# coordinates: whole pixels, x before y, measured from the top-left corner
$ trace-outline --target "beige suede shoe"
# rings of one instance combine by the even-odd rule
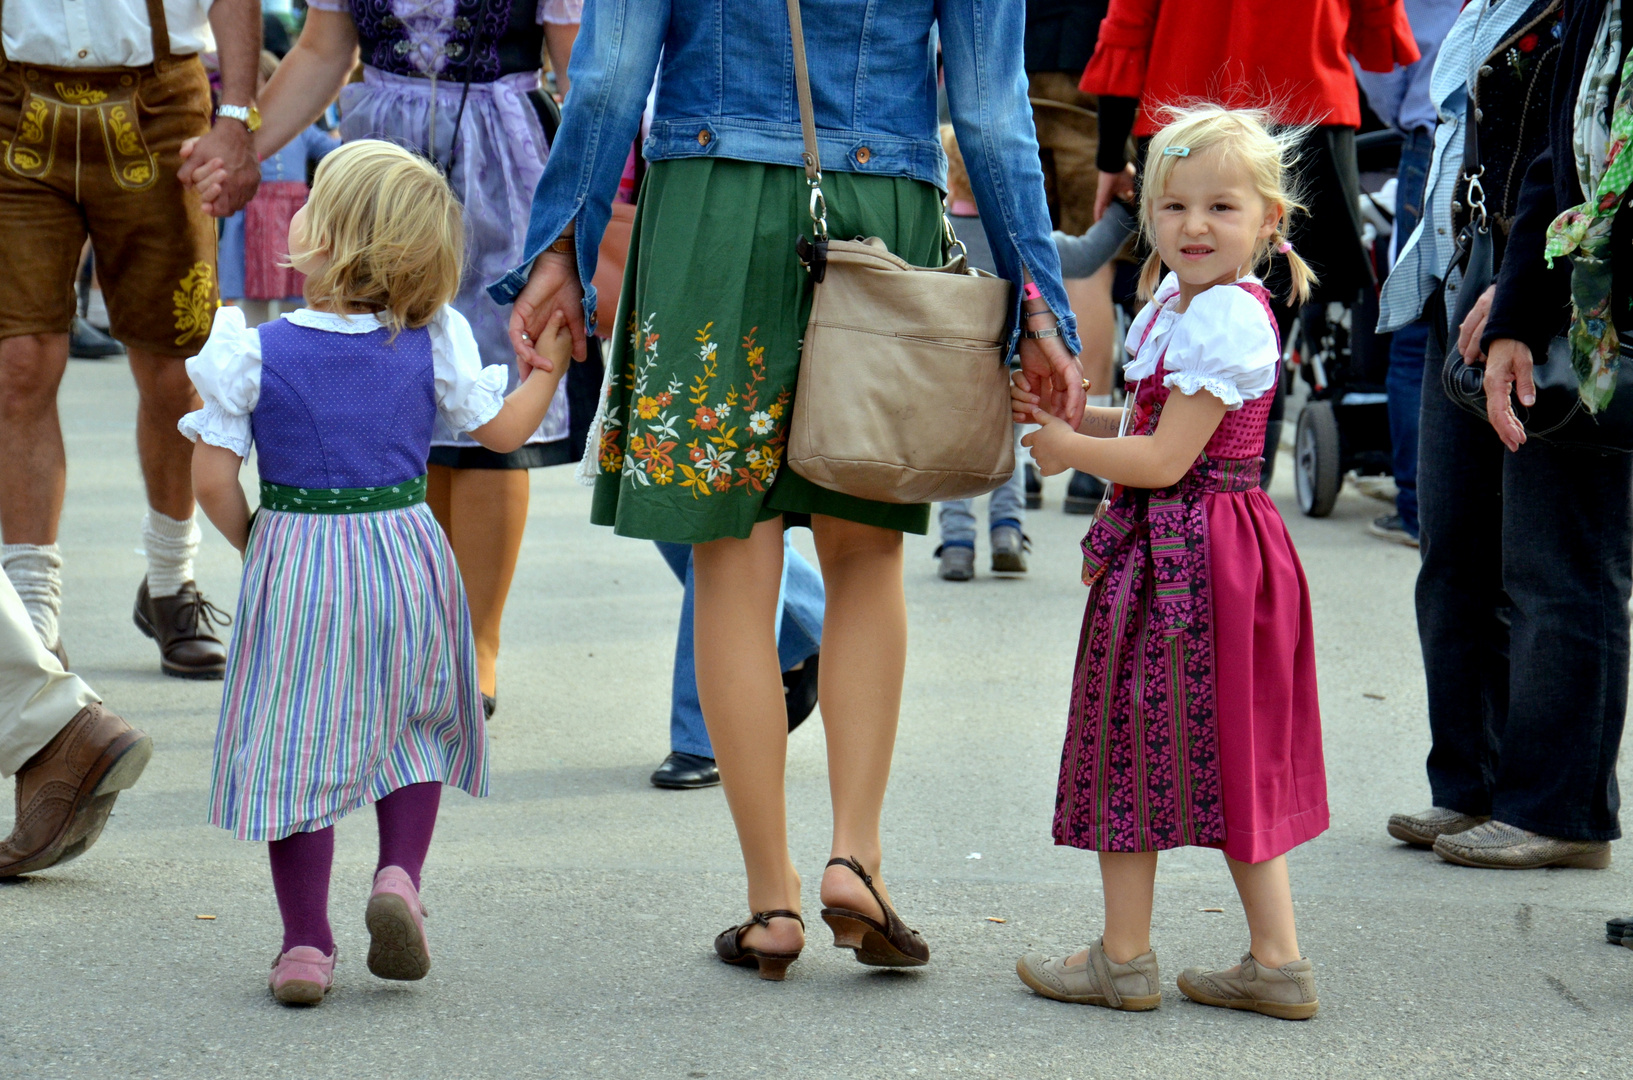
[[[1157,962],[1154,952],[1149,951],[1125,964],[1112,963],[1104,953],[1102,941],[1098,940],[1089,949],[1089,957],[1083,964],[1069,965],[1064,960],[1047,957],[1040,953],[1027,953],[1017,963],[1017,974],[1026,985],[1039,995],[1063,1002],[1094,1005],[1125,1011],[1148,1011],[1160,1006],[1161,996]]]
[[[1197,967],[1189,968],[1179,976],[1178,987],[1189,999],[1205,1005],[1251,1011],[1286,1020],[1304,1020],[1314,1016],[1320,1007],[1314,986],[1312,965],[1308,959],[1301,959],[1278,969],[1269,968],[1259,964],[1249,952],[1237,967],[1221,971],[1208,970]]]
[[[1489,820],[1489,816],[1471,816],[1443,807],[1432,807],[1427,810],[1414,814],[1393,814],[1388,820],[1387,831],[1391,837],[1414,846],[1431,848],[1439,837],[1461,833]]]

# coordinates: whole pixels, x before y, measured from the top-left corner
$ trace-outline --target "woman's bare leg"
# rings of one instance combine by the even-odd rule
[[[1227,856],[1226,860],[1243,903],[1250,931],[1251,952],[1256,961],[1267,967],[1278,968],[1302,958],[1297,938],[1286,857],[1281,856],[1259,863],[1240,862]]]
[[[750,912],[778,909],[800,911],[800,880],[788,852],[784,784],[788,726],[775,637],[775,616],[783,559],[782,522],[776,519],[757,524],[747,539],[725,538],[694,546],[696,676],[700,701],[743,854]],[[763,927],[755,926],[743,935],[743,945],[771,951],[795,951],[803,946],[804,934],[794,921],[780,918]]]
[[[903,582],[902,533],[825,516],[814,516],[813,528],[826,594],[819,699],[826,738],[834,822],[831,857],[854,857],[874,876],[876,887],[889,899],[879,874],[882,855],[880,821],[898,724],[907,647],[907,621]],[[855,874],[842,867],[830,867],[825,871],[820,894],[824,904],[882,918],[882,911]]]
[[[428,503],[454,549],[466,592],[476,646],[479,680],[483,694],[496,694],[496,665],[503,611],[519,555],[529,504],[529,472],[522,469],[457,469],[431,465],[428,471]]]

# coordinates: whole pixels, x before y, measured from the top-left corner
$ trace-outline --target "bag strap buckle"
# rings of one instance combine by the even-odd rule
[[[825,233],[814,242],[802,235],[796,243],[796,251],[799,258],[806,267],[814,283],[820,283],[824,280],[828,257],[829,242]]]

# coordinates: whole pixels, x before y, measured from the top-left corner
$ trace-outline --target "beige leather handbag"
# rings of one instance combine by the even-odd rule
[[[1015,461],[1004,331],[1013,306],[1010,282],[970,268],[946,218],[948,245],[959,250],[943,267],[916,268],[890,252],[882,239],[829,240],[813,111],[798,0],[788,0],[814,240],[800,239],[799,254],[814,279],[813,305],[805,333],[786,460],[798,474],[828,489],[881,502],[910,504],[972,497],[998,488],[1013,475]]]

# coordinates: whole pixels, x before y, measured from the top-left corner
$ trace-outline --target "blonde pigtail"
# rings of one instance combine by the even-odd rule
[[[1307,303],[1318,280],[1316,273],[1285,238],[1279,227],[1271,239],[1272,250],[1285,256],[1288,262],[1291,290],[1287,303],[1290,308],[1295,308]]]
[[[1149,302],[1154,299],[1155,293],[1161,282],[1163,264],[1160,256],[1153,246],[1142,266],[1137,285],[1137,295],[1140,300]]]

